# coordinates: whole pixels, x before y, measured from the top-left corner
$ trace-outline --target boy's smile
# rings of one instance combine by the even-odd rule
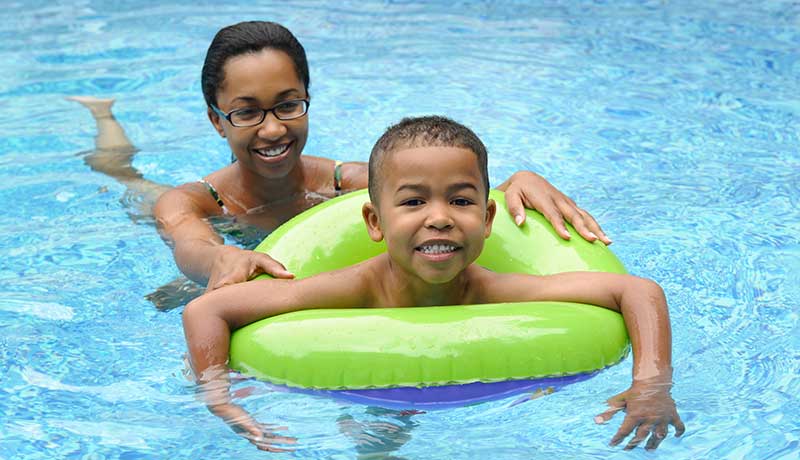
[[[490,234],[495,205],[492,200],[488,204],[476,154],[466,148],[452,147],[414,147],[388,152],[380,169],[380,192],[377,205],[364,211],[371,237],[376,240],[385,239],[391,263],[402,269],[403,275],[411,284],[422,288],[426,285],[448,283],[455,280],[480,254],[486,237]]]

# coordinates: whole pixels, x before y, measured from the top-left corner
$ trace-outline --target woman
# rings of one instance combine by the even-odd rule
[[[282,264],[265,254],[226,244],[210,221],[218,217],[269,232],[292,217],[326,199],[367,186],[367,167],[363,162],[341,162],[302,154],[308,134],[309,74],[305,51],[290,31],[275,22],[251,21],[225,27],[217,33],[207,52],[201,79],[209,119],[219,135],[227,140],[235,162],[199,180],[170,189],[146,180],[129,164],[135,150],[111,114],[112,99],[72,98],[91,109],[98,126],[97,149],[85,159],[92,168],[116,178],[134,192],[156,201],[153,211],[160,234],[172,248],[177,265],[188,278],[213,290],[226,285],[241,282],[263,273],[282,278],[293,277]],[[524,221],[524,207],[538,210],[548,219],[562,238],[570,239],[563,220],[570,222],[582,237],[589,241],[599,239],[606,244],[611,243],[594,219],[545,180],[532,172],[522,171],[516,173],[497,188],[505,191],[508,209],[520,226]]]

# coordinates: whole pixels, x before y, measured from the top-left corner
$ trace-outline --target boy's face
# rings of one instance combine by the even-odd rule
[[[479,256],[485,240],[489,235],[495,211],[495,202],[487,199],[476,156],[471,150],[455,147],[416,147],[389,152],[380,169],[381,185],[377,203],[369,203],[364,206],[363,213],[371,238],[377,242],[385,238],[390,258],[409,274],[432,284],[450,282]]]

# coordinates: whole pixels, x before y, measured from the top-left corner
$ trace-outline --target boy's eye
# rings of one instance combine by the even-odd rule
[[[423,204],[423,200],[419,199],[410,199],[402,202],[403,207],[404,206],[419,206]]]
[[[464,198],[456,198],[451,201],[452,204],[456,206],[468,206],[472,204],[472,201],[468,199]]]

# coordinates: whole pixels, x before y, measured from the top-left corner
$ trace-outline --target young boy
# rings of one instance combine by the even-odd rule
[[[611,409],[595,418],[596,423],[606,422],[620,409],[628,413],[610,444],[616,445],[635,430],[635,435],[626,447],[633,448],[650,436],[645,448],[656,449],[672,423],[678,437],[685,431],[671,396],[671,335],[668,310],[663,292],[656,283],[635,276],[592,272],[578,272],[544,276],[495,273],[474,264],[491,229],[497,205],[488,198],[489,189],[486,148],[471,130],[444,117],[407,118],[387,130],[373,148],[369,162],[369,202],[361,210],[371,239],[386,241],[387,252],[354,266],[300,280],[269,279],[228,286],[209,293],[188,304],[182,317],[193,368],[200,382],[216,382],[218,400],[206,400],[211,411],[220,416],[260,448],[273,451],[273,442],[289,442],[289,438],[266,439],[254,421],[238,406],[230,402],[226,380],[230,332],[262,318],[306,308],[401,307],[532,301],[569,301],[601,306],[622,313],[633,347],[633,383],[629,389],[609,400]]]

